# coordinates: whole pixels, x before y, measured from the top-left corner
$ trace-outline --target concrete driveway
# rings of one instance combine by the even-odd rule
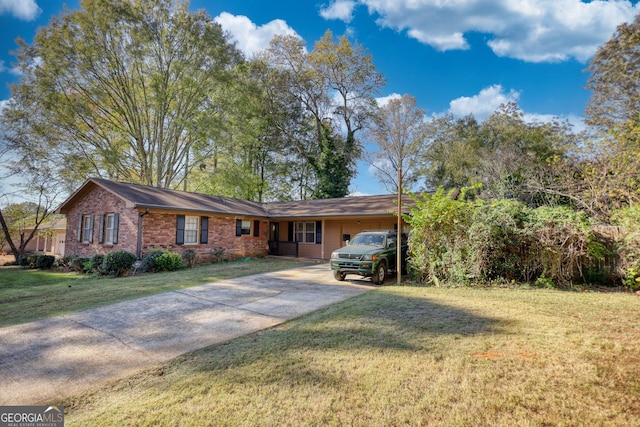
[[[308,267],[243,277],[156,295],[62,316],[0,329],[0,405],[29,405],[53,403],[63,397],[92,388],[109,380],[126,376],[142,369],[163,363],[182,353],[267,328],[365,292],[373,287],[334,280],[327,264],[320,264]]]

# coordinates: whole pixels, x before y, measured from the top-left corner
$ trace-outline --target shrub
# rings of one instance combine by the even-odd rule
[[[24,267],[31,267],[31,268],[35,267],[35,255],[31,253],[23,253],[18,256],[17,262],[19,266]],[[33,260],[33,265],[32,263]]]
[[[634,291],[640,289],[640,204],[634,206],[621,209],[615,212],[612,219],[617,224],[624,230],[624,237],[618,244],[618,251],[619,260],[616,273],[620,278],[624,286],[628,289]]]
[[[498,200],[485,205],[476,207],[473,217],[473,222],[468,231],[471,253],[469,269],[473,272],[473,277],[485,281],[492,281],[498,279],[503,279],[507,281],[529,281],[539,275],[542,271],[528,259],[531,245],[531,238],[527,234],[525,225],[529,223],[530,211],[523,203],[513,200]]]
[[[197,264],[199,258],[197,253],[192,249],[187,249],[189,250],[185,250],[182,254],[182,258],[187,267],[191,268]]]
[[[143,258],[140,266],[138,270],[143,273],[149,272],[153,272],[157,271],[156,259],[160,257],[166,251],[162,249],[153,249],[152,251],[146,254]]]
[[[135,255],[126,251],[122,250],[120,251],[112,252],[107,255],[106,256],[103,263],[103,269],[106,274],[111,274],[117,276],[121,276],[125,274],[131,268],[133,264],[137,259]]]
[[[212,257],[212,262],[215,263],[221,262],[224,258],[225,254],[225,248],[223,247],[215,247],[210,249],[210,253]]]
[[[50,269],[53,265],[55,261],[55,257],[51,255],[42,255],[42,254],[37,256],[35,264],[35,267],[39,269]]]
[[[101,254],[94,254],[88,261],[83,263],[84,270],[87,272],[93,272],[104,273],[103,267],[105,255]]]
[[[169,251],[164,251],[159,257],[155,258],[156,267],[158,271],[173,271],[177,270],[182,267],[182,256],[178,253],[173,252]]]
[[[469,261],[470,251],[467,230],[471,226],[474,209],[482,202],[464,200],[466,192],[477,187],[462,189],[457,199],[452,197],[457,193],[453,190],[447,193],[441,188],[431,195],[424,194],[420,197],[413,197],[416,203],[416,208],[411,208],[411,215],[405,218],[412,227],[411,236],[409,240],[409,261],[412,271],[416,272],[420,280],[436,285],[445,284],[467,284],[470,277]]]

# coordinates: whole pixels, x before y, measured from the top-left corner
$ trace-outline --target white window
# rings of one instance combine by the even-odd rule
[[[315,230],[316,222],[298,222],[294,224],[295,230],[296,241],[303,243],[315,243],[315,234],[316,236]]]
[[[85,243],[91,243],[92,241],[93,226],[92,219],[92,215],[84,215],[83,217],[82,238],[82,242]]]
[[[108,244],[114,244],[115,240],[115,233],[116,229],[115,222],[115,214],[107,214],[106,216],[105,239],[105,243]]]
[[[195,216],[186,216],[185,219],[184,244],[194,244],[198,243],[198,237],[199,217]]]

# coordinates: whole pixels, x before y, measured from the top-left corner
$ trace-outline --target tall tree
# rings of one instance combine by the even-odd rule
[[[568,124],[555,121],[548,123],[527,122],[515,102],[500,107],[497,111],[479,125],[472,117],[455,120],[451,117],[437,118],[430,123],[430,136],[432,143],[425,157],[428,184],[436,183],[447,188],[471,186],[478,183],[482,184],[482,195],[488,198],[509,198],[518,199],[533,206],[566,202],[566,195],[557,189],[558,175],[564,172],[560,166],[565,159],[569,150],[575,146],[576,138]]]
[[[189,12],[188,3],[171,0],[82,0],[80,10],[65,11],[37,34],[32,46],[21,40],[16,55],[25,77],[13,90],[13,96],[4,115],[7,127],[16,129],[14,137],[21,138],[23,150],[39,149],[45,156],[50,150],[58,154],[60,163],[84,175],[88,173],[161,187],[174,187],[186,179],[191,169],[199,164],[197,156],[206,156],[211,149],[210,140],[219,125],[224,82],[229,78],[230,68],[241,59],[239,53],[227,40],[221,28],[203,11]]]
[[[574,171],[565,182],[566,190],[582,203],[592,214],[605,221],[609,219],[612,210],[640,203],[640,178],[638,174],[640,167],[640,63],[640,14],[633,22],[621,24],[611,38],[598,49],[587,69],[590,73],[587,88],[592,91],[586,111],[586,121],[596,132],[585,145],[583,154],[574,161]]]
[[[586,111],[586,123],[603,132],[607,132],[613,129],[620,129],[630,123],[637,123],[640,119],[640,15],[631,23],[620,24],[613,36],[597,50],[587,69],[590,73],[587,86],[592,92]]]
[[[296,128],[302,138],[297,138],[296,150],[311,167],[318,183],[337,179],[335,173],[340,173],[342,180],[348,183],[355,174],[355,165],[361,154],[361,144],[356,135],[362,130],[369,119],[375,105],[375,96],[384,83],[384,77],[376,70],[371,57],[360,44],[350,42],[345,35],[336,41],[332,33],[328,30],[310,52],[306,54],[304,41],[291,36],[282,36],[274,38],[269,49],[268,62],[274,67],[286,72],[288,76],[285,88],[296,103],[302,105],[306,113]],[[339,185],[333,188],[332,192],[323,191],[312,191],[313,197],[342,197],[348,193],[348,186]],[[322,151],[331,145],[335,150],[334,155]],[[345,163],[343,167],[335,167],[338,158]],[[310,125],[311,133],[299,132]]]
[[[370,137],[377,145],[377,150],[372,154],[371,164],[376,168],[376,176],[389,191],[397,193],[402,191],[401,182],[408,188],[417,181],[418,168],[427,145],[426,112],[417,106],[416,98],[406,94],[400,98],[390,100],[388,104],[379,109],[373,120],[369,132]],[[400,171],[401,177],[397,176]]]

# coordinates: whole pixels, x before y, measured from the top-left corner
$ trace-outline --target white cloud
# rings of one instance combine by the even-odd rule
[[[9,67],[5,66],[5,62],[2,60],[0,60],[0,73],[8,73],[14,76],[19,77],[23,75],[19,68],[15,67]]]
[[[326,8],[324,4],[320,10],[320,14],[323,18],[328,19],[335,19],[343,21],[347,23],[351,22],[353,18],[353,11],[356,5],[356,1],[352,0],[336,0]]]
[[[278,19],[269,22],[261,26],[257,26],[247,16],[238,15],[238,16],[223,12],[213,20],[222,26],[222,28],[230,33],[236,43],[238,48],[248,57],[262,50],[268,48],[269,43],[275,35],[298,35],[285,21]]]
[[[587,3],[579,0],[360,0],[356,4],[366,6],[370,15],[376,16],[378,25],[405,33],[410,37],[441,51],[457,49],[466,49],[470,47],[465,35],[473,32],[486,33],[488,46],[499,56],[515,58],[530,62],[557,62],[573,58],[585,63],[593,54],[598,47],[611,37],[620,23],[632,21],[640,11],[640,4],[633,4],[627,0],[594,0]],[[340,19],[348,23],[353,17],[354,1],[336,0],[320,13],[327,19]]]
[[[468,97],[464,96],[453,100],[450,103],[449,113],[457,117],[463,117],[469,115],[473,115],[477,120],[481,121],[496,111],[500,105],[505,104],[512,101],[517,102],[520,96],[519,92],[512,90],[506,93],[501,85],[493,85],[483,89],[478,94]]]
[[[38,6],[34,0],[0,0],[0,15],[7,13],[12,15],[20,20],[29,21],[36,19],[42,11]]]
[[[395,99],[401,99],[402,97],[400,94],[395,93],[382,97],[376,98],[376,101],[379,107],[385,107],[391,101]]]
[[[481,122],[498,110],[501,105],[510,102],[518,102],[521,93],[512,89],[507,93],[501,85],[496,84],[483,89],[478,94],[467,97],[460,97],[451,101],[449,110],[447,112],[458,118],[471,115]],[[568,121],[573,127],[573,132],[578,133],[586,129],[584,118],[576,115],[560,116],[548,114],[534,113],[523,111],[523,120],[530,123],[536,122],[541,123],[545,123],[555,121]]]

